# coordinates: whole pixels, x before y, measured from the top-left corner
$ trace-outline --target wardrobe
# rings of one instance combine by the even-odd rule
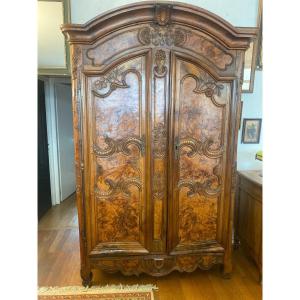
[[[256,28],[236,28],[216,15],[194,6],[171,2],[143,2],[125,6],[94,18],[84,25],[68,24],[61,27],[70,44],[73,103],[76,179],[76,194],[79,220],[81,263],[81,274],[84,285],[89,285],[92,278],[92,270],[98,268],[108,272],[120,271],[126,275],[145,273],[155,276],[162,276],[174,270],[190,272],[197,268],[208,269],[215,264],[222,264],[224,276],[229,277],[232,268],[231,260],[233,203],[236,178],[236,149],[241,110],[240,94],[243,77],[243,64],[245,51],[256,34]]]

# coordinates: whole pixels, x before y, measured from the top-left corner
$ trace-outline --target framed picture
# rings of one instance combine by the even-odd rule
[[[256,119],[244,119],[243,124],[242,139],[242,143],[246,144],[250,144],[250,143],[254,144],[258,144],[260,139],[261,125],[262,119],[258,118]]]

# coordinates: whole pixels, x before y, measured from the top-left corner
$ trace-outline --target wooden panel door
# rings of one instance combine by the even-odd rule
[[[146,136],[148,103],[146,92],[147,88],[146,67],[149,62],[147,53],[130,59],[120,64],[111,66],[104,73],[86,77],[87,84],[88,106],[86,128],[87,140],[90,150],[87,160],[91,164],[86,177],[89,187],[89,223],[91,230],[91,243],[90,247],[92,256],[143,254],[148,253],[149,244],[147,240],[148,220],[147,184],[148,180],[146,171],[149,163],[147,146],[149,142]]]
[[[225,251],[222,245],[222,226],[223,208],[225,199],[224,190],[228,129],[228,120],[231,92],[231,83],[218,81],[212,77],[205,69],[188,58],[184,58],[174,53],[173,58],[173,101],[171,127],[173,131],[171,135],[173,147],[170,147],[170,161],[169,222],[169,250],[173,253],[190,251],[194,252],[208,250],[219,252]]]

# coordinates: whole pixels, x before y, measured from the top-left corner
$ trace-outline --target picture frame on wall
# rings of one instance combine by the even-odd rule
[[[260,118],[248,118],[243,120],[242,142],[242,143],[247,144],[258,144],[260,140],[261,127],[262,119]]]

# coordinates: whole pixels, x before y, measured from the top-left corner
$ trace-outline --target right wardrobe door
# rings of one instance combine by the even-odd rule
[[[230,201],[225,188],[226,176],[225,172],[227,160],[230,104],[231,98],[231,81],[221,81],[214,77],[201,65],[201,61],[194,61],[188,57],[172,53],[172,84],[170,134],[171,147],[170,152],[169,175],[169,226],[168,249],[171,254],[206,252],[224,252],[225,242],[221,239],[227,226],[223,224],[226,202]],[[226,189],[230,188],[226,183]]]

